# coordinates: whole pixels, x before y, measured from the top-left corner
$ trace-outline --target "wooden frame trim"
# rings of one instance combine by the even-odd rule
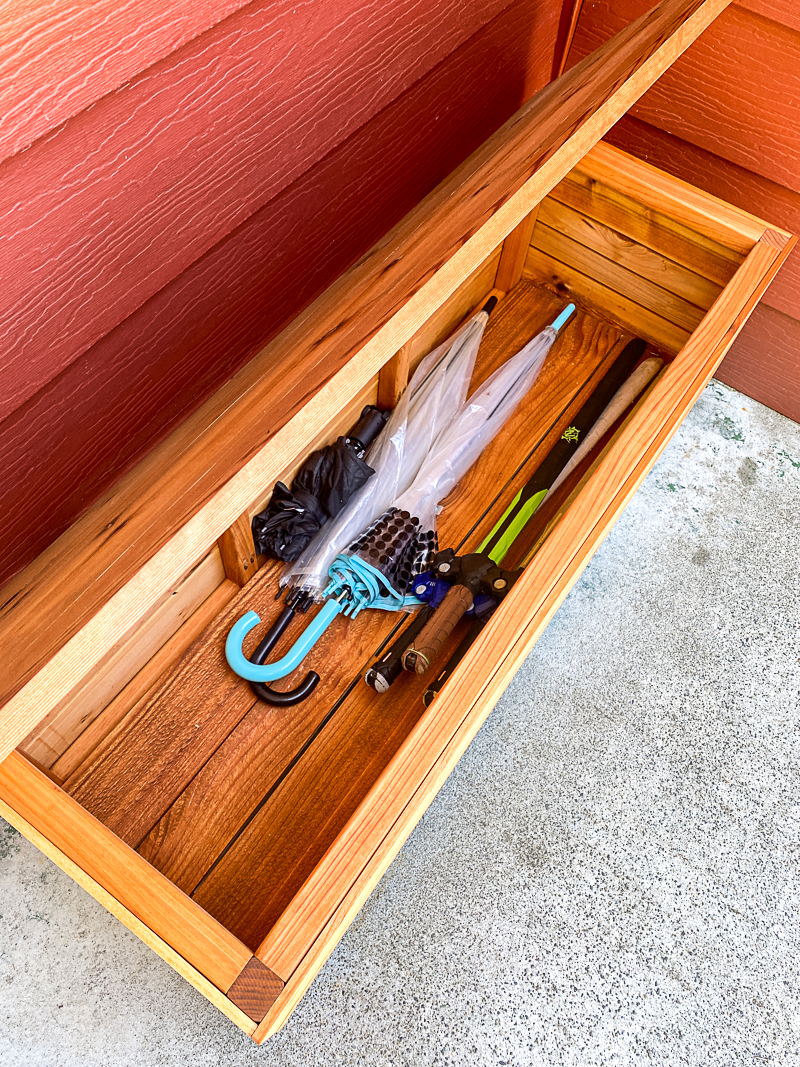
[[[683,181],[605,142],[598,142],[576,166],[576,170],[601,183],[609,186],[745,256],[762,237],[768,225],[763,220]],[[774,231],[782,233],[788,239],[791,235],[786,231],[778,231],[776,227],[769,227]]]
[[[199,556],[246,511],[261,487],[275,480],[317,431],[360,390],[661,74],[732,0],[664,0],[535,97],[240,373],[22,575],[6,585],[0,625],[8,675],[0,698],[9,697],[0,726],[0,760],[90,672],[112,645],[136,626],[182,567]],[[264,427],[265,397],[281,416]]]
[[[544,543],[535,568],[527,569],[497,614],[475,642],[438,698],[420,721],[255,954],[274,970],[289,977],[284,991],[255,1036],[276,1030],[333,948],[349,922],[438,791],[512,677],[708,381],[797,239],[789,238],[780,250],[769,235],[757,244],[675,361],[666,369],[569,510],[569,520]],[[495,664],[486,676],[485,663]],[[354,884],[353,870],[362,872]]]
[[[521,280],[541,204],[537,205],[504,240],[495,278],[494,287],[506,294]]]
[[[17,752],[12,752],[0,765],[0,799],[22,819],[44,837],[91,880],[99,885],[121,905],[222,993],[231,987],[253,955],[250,950],[211,916]]]

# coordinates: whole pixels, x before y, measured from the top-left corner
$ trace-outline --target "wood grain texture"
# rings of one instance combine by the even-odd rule
[[[255,486],[266,482],[299,451],[300,444],[369,381],[382,365],[454,291],[653,81],[727,5],[728,0],[667,0],[620,34],[613,42],[538,94],[349,271],[190,420],[125,483],[125,492],[137,491],[120,509],[122,489],[93,511],[75,550],[74,532],[4,590],[0,635],[9,627],[14,639],[6,642],[8,674],[2,697],[25,688],[4,707],[0,753],[15,743],[105,655],[109,637],[135,625],[159,595],[179,556],[197,556],[246,509]],[[38,605],[46,602],[52,621],[47,637],[33,649],[26,632],[32,626],[38,637]],[[264,425],[263,397],[280,408],[282,429]],[[125,552],[126,565],[114,568],[108,583],[92,579],[109,573],[107,556],[116,559]],[[294,361],[288,371],[283,357],[290,352]],[[71,541],[68,563],[62,552]],[[97,545],[97,523],[104,533]],[[136,582],[124,584],[138,570]]]
[[[224,657],[224,638],[234,621],[243,613],[244,605],[269,617],[273,613],[275,588],[269,579],[275,575],[275,567],[263,567],[252,583],[238,593],[190,648],[148,701],[118,725],[94,752],[90,761],[66,780],[65,788],[77,801],[127,843],[137,845],[246,714],[256,699],[249,687],[228,669]],[[245,647],[248,653],[258,642],[252,637]]]
[[[785,315],[762,302],[743,329],[714,376],[725,383],[794,420],[800,423],[800,321]]]
[[[0,113],[4,117],[0,134],[0,161],[20,150],[189,41],[243,5],[247,0],[201,0],[192,4],[158,4],[144,0],[129,0],[123,3],[100,0],[75,5],[68,0],[36,0],[22,4],[4,5],[0,27]]]
[[[496,288],[504,292],[509,292],[521,279],[527,253],[541,205],[539,205],[510,233],[503,243],[494,284]]]
[[[174,666],[189,647],[211,623],[216,616],[239,590],[233,582],[224,581],[203,603],[180,628],[134,676],[125,687],[76,738],[55,762],[53,768],[64,780],[78,775],[99,745],[125,717],[131,713],[140,703],[149,697],[164,675]]]
[[[800,150],[800,32],[733,5],[632,110],[633,116],[800,193],[800,170],[796,164]],[[583,7],[569,62],[586,55],[649,7],[651,0],[598,0]]]
[[[527,94],[546,82],[552,33],[540,0],[518,0],[511,7],[181,275],[80,358],[0,425],[0,577],[3,581],[43,550],[118,478],[239,369],[248,358],[365,251],[520,106]]]
[[[744,257],[736,252],[664,214],[582,173],[576,169],[554,189],[542,206],[552,201],[570,207],[584,216],[692,271],[722,287],[728,282]],[[618,123],[612,134],[620,127]]]
[[[643,306],[632,299],[568,263],[564,263],[543,251],[532,247],[526,262],[524,278],[546,286],[568,298],[576,300],[595,313],[603,316],[623,329],[641,337],[660,349],[672,354],[677,353],[687,341],[689,332]]]
[[[339,644],[342,676],[359,680],[357,685],[252,820],[194,892],[195,899],[251,945],[257,945],[344,826],[423,709],[420,698],[427,679],[405,674],[385,698],[362,684],[365,648],[376,648],[387,632],[380,613],[367,612],[359,619],[373,640],[364,637],[352,648],[349,638]],[[619,333],[579,313],[565,330],[544,367],[537,385],[508,424],[446,500],[439,521],[440,544],[456,545],[466,536],[469,544],[477,544],[568,424],[591,387],[586,381],[613,358],[620,345]],[[524,283],[499,304],[491,318],[480,351],[472,388],[477,386],[548,321],[563,301]],[[193,848],[188,838],[204,833],[198,818],[193,835],[184,834],[185,848]],[[451,651],[460,639],[460,633],[447,643]]]
[[[541,205],[540,223],[556,234],[587,247],[597,254],[701,310],[706,311],[719,295],[723,286],[686,267],[579,212],[549,197]],[[649,305],[665,315],[670,304],[654,293],[657,303]],[[602,271],[598,279],[608,284],[612,279]],[[636,297],[636,288],[624,289],[629,296]],[[679,306],[678,315],[685,314],[683,307]],[[545,242],[536,242],[538,247],[545,247]],[[656,228],[650,221],[650,232]],[[677,323],[681,319],[671,316]]]
[[[231,1020],[236,1025],[250,1036],[254,1036],[255,1026],[252,1020],[198,970],[189,963],[162,938],[157,935],[130,910],[124,906],[96,880],[92,878],[77,864],[4,801],[0,800],[0,815],[125,926]]]
[[[175,887],[19,754],[14,751],[0,765],[0,798],[142,922],[224,993],[229,988],[252,955],[240,942]]]
[[[401,841],[410,832],[470,742],[512,676],[710,378],[723,355],[778,268],[784,253],[759,243],[677,359],[668,367],[569,511],[568,519],[546,542],[533,568],[528,568],[470,649],[432,706],[425,712],[356,812],[255,953],[269,966],[287,976],[296,970],[310,951],[319,963],[341,934],[326,925],[338,909],[364,900],[371,880],[368,876],[356,890],[353,872],[371,873],[370,865],[382,871]]]
[[[699,190],[688,182],[676,181],[673,176],[627,154],[620,152],[604,141],[579,161],[578,171],[596,181],[613,186],[628,197],[646,205],[648,209],[671,216],[674,220],[738,254],[743,255],[748,253],[767,227],[764,221],[745,209],[739,208]],[[732,262],[741,263],[733,257]]]
[[[163,815],[137,847],[137,851],[187,894],[192,892],[219,856],[272,789],[316,731],[356,673],[366,670],[373,652],[397,623],[397,617],[381,612],[364,614],[355,620],[339,618],[306,658],[299,670],[273,686],[279,690],[289,690],[299,683],[311,669],[322,677],[312,696],[295,707],[277,708],[254,699],[248,685],[240,679],[234,680],[253,703],[246,715],[173,800],[171,795]],[[215,701],[213,690],[223,674],[232,676],[224,661],[223,646],[230,623],[215,631],[218,648],[213,658],[214,669],[208,670],[208,644],[202,645],[203,658],[195,657],[194,671],[202,674],[202,686],[194,686],[197,704]],[[289,647],[311,616],[298,617],[275,655]],[[158,706],[160,715],[179,716],[181,709],[165,698]],[[264,627],[269,625],[278,610],[273,601],[263,613]],[[274,569],[267,591],[273,598],[277,580]]]
[[[114,646],[94,673],[65,700],[59,703],[20,747],[26,756],[34,758],[50,767],[79,735],[128,684],[131,678],[143,669],[189,620],[224,581],[224,575],[219,554],[212,551],[197,567],[174,584],[167,594],[136,631]]]
[[[371,655],[397,622],[396,617],[378,612],[360,616],[355,620],[339,619],[312,651],[298,671],[277,686],[283,690],[297,684],[308,670],[316,670],[323,678],[312,697],[295,708],[283,710],[256,703],[138,847],[138,851],[183,890],[190,893],[326,715],[348,683],[367,668]],[[442,543],[450,543],[470,529],[477,513],[486,512],[470,535],[475,543],[493,524],[507,502],[566,425],[579,398],[569,405],[569,399],[618,346],[618,333],[579,315],[565,334],[559,358],[544,368],[535,394],[490,447],[483,462],[471,470],[448,498],[441,526]],[[496,309],[481,350],[476,385],[552,318],[561,301],[530,286],[522,286]],[[227,670],[221,650],[228,628],[217,630],[219,652],[212,658],[218,666],[209,671],[208,643],[198,646],[193,659],[201,680],[191,686],[197,701],[217,701],[213,689],[223,684]],[[158,714],[182,716],[182,709],[171,707],[168,689]],[[509,449],[522,443],[523,449],[509,471],[504,471]],[[260,575],[252,587],[265,581],[275,589],[275,567],[270,576]],[[538,443],[537,452],[524,463],[528,450]],[[269,607],[264,625],[275,615],[275,606]],[[304,623],[298,620],[290,632],[296,634]],[[120,750],[124,752],[128,743],[120,737]],[[147,737],[153,728],[143,724]]]
[[[608,138],[613,144],[675,175],[720,198],[763,217],[793,233],[800,233],[800,194],[634,118],[626,115],[610,132]],[[786,315],[800,319],[800,256],[796,253],[789,258],[765,296],[765,303]]]
[[[542,224],[537,229],[532,250],[572,268],[655,314],[659,315],[687,333],[696,328],[703,316],[705,309],[675,294],[669,287],[652,282],[638,271],[639,263],[633,262],[634,257],[617,256],[611,259],[605,254],[612,250],[610,241],[599,243],[601,247],[585,245],[565,233]],[[653,258],[642,254],[641,258],[657,268]]]
[[[249,512],[244,512],[229,529],[224,532],[217,542],[226,576],[241,588],[254,577],[258,568]]]
[[[272,1006],[283,989],[284,983],[278,976],[254,956],[248,962],[227,993],[228,998],[242,1010],[253,1022],[260,1022]]]
[[[313,0],[299,6],[290,0],[255,0],[33,144],[21,158],[0,163],[0,261],[6,265],[0,297],[0,364],[5,384],[0,400],[0,418],[8,415],[159,290],[412,85],[509,4],[510,0],[341,0],[336,4]]]

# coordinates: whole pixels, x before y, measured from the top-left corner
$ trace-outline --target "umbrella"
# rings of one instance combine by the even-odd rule
[[[367,461],[376,473],[339,516],[315,538],[294,564],[286,568],[281,578],[281,585],[305,592],[316,599],[321,599],[329,581],[328,572],[336,556],[347,548],[411,484],[437,436],[465,400],[481,339],[497,298],[491,298],[480,311],[422,360],[384,429],[366,456]]]
[[[286,561],[295,561],[324,524],[340,513],[354,493],[376,472],[364,460],[365,454],[383,427],[389,413],[382,413],[372,404],[362,410],[359,421],[347,436],[340,436],[335,443],[312,453],[303,464],[293,481],[291,490],[282,482],[276,482],[268,508],[252,518],[252,529],[256,549],[260,554]]]
[[[447,354],[432,353],[416,372],[407,406],[393,428],[394,415],[374,447],[378,450],[392,440],[392,431],[402,424],[401,441],[396,441],[377,469],[376,475],[337,522],[337,538],[331,539],[323,531],[324,549],[290,576],[302,579],[305,591],[320,587],[320,557],[326,566],[325,603],[287,655],[274,664],[253,664],[241,652],[243,638],[260,620],[254,612],[246,613],[231,629],[226,644],[226,658],[236,673],[252,682],[271,682],[292,673],[335,616],[341,613],[354,617],[367,606],[395,610],[421,603],[407,592],[414,574],[428,566],[436,546],[435,529],[436,507],[488,445],[535,382],[545,358],[562,327],[575,309],[572,304],[492,375],[474,395],[446,418],[436,417],[432,428],[424,418],[423,390],[429,390],[438,397],[434,409],[438,415],[443,406],[441,391],[429,384],[434,374],[454,374]],[[415,404],[421,433],[427,439],[421,444],[415,440]],[[360,531],[355,539],[341,540],[355,528]],[[409,477],[402,461],[410,459],[413,470]],[[467,382],[475,364],[472,354]],[[388,489],[400,493],[387,499]],[[438,361],[425,366],[434,355]]]

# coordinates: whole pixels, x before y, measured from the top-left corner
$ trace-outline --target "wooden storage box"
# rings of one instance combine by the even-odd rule
[[[541,93],[177,431],[3,591],[0,621],[4,666],[0,699],[0,812],[255,1039],[261,1042],[282,1024],[454,766],[526,654],[696,399],[796,239],[597,141],[724,6],[728,0],[667,0]],[[441,544],[478,543],[566,426],[586,395],[591,378],[633,333],[644,337],[671,362],[577,484],[520,580],[429,709],[419,699],[426,680],[408,674],[383,698],[360,683],[364,667],[398,620],[380,611],[337,621],[307,662],[323,676],[314,697],[292,709],[263,706],[225,664],[222,648],[230,624],[250,607],[272,619],[278,566],[255,559],[248,521],[313,448],[344,431],[367,401],[394,402],[416,360],[491,293],[501,298],[484,338],[475,376],[481,379],[574,298],[579,310],[551,352],[538,387],[450,497],[440,518]]]

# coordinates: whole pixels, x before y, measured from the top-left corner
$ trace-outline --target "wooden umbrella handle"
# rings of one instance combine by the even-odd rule
[[[462,585],[455,585],[450,588],[440,606],[410,647],[406,651],[403,658],[403,666],[407,670],[421,674],[426,672],[461,618],[473,606],[473,596],[469,589]]]

